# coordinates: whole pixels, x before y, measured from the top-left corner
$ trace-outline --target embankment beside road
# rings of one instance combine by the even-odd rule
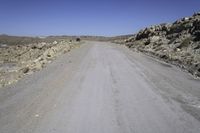
[[[179,66],[190,72],[192,74],[199,77],[200,75],[200,13],[195,13],[193,16],[189,17],[182,18],[178,20],[171,24],[165,24],[155,25],[144,29],[140,31],[132,36],[128,38],[123,40],[119,39],[116,39],[115,42],[117,42],[121,44],[124,44],[131,49],[142,52],[146,54],[150,55]]]
[[[6,39],[1,38],[0,41],[4,42],[1,48],[0,49],[0,87],[2,87],[13,83],[16,82],[23,77],[28,74],[30,74],[36,71],[38,71],[45,67],[48,63],[52,62],[58,56],[68,52],[72,49],[80,46],[80,42],[73,41],[68,39],[53,38],[49,39],[44,39],[20,37],[12,37],[6,36]],[[8,42],[8,44],[5,43]],[[8,41],[5,40],[7,39]]]

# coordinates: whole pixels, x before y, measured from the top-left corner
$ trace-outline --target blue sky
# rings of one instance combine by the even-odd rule
[[[31,0],[0,0],[0,34],[19,35],[33,36],[42,35],[98,35],[111,36],[134,33],[143,28],[150,25],[157,24],[165,22],[172,22],[179,18],[186,16],[191,16],[195,12],[200,11],[200,0],[97,0]]]

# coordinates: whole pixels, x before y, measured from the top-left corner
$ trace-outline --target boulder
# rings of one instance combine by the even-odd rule
[[[54,45],[58,44],[58,42],[56,41],[54,41],[53,44]]]
[[[29,72],[30,68],[28,67],[26,67],[22,69],[22,72],[25,74]]]
[[[154,37],[150,37],[150,43],[154,43],[159,41],[160,37],[158,36],[152,36]]]

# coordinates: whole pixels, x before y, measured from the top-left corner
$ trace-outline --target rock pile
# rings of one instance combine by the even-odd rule
[[[58,56],[64,53],[68,52],[74,47],[75,47],[74,43],[69,42],[69,40],[55,40],[57,41],[47,42],[33,43],[25,45],[21,45],[21,44],[17,45],[13,45],[6,47],[1,47],[0,50],[0,87],[3,86],[8,85],[14,82],[16,82],[25,75],[41,69],[46,66],[47,63],[49,63]]]
[[[138,33],[127,39],[123,42],[130,48],[134,48],[133,49],[141,51],[160,58],[172,63],[180,66],[184,68],[193,74],[193,75],[200,76],[200,13],[196,13],[192,16],[183,18],[171,24],[162,24],[149,27],[142,30]]]

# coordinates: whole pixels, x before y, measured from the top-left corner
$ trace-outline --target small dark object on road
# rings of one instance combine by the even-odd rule
[[[80,38],[76,38],[76,41],[79,42],[82,40]]]

